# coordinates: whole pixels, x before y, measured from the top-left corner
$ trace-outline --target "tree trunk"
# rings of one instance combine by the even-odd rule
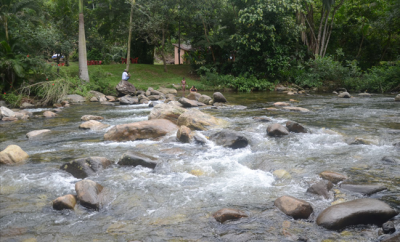
[[[131,44],[132,28],[132,22],[133,12],[135,1],[136,0],[133,0],[131,4],[130,20],[129,25],[129,34],[128,39],[127,56],[126,68],[129,72],[130,58]]]
[[[89,82],[89,77],[87,65],[87,57],[86,47],[85,32],[84,25],[83,4],[83,0],[79,0],[79,78],[84,81]]]
[[[8,28],[8,21],[7,17],[3,18],[5,19],[4,22],[6,36],[6,40],[9,45],[9,41]]]
[[[165,45],[165,30],[163,27],[162,34],[162,41],[161,54],[163,62],[164,68],[164,72],[167,72],[167,67],[165,57],[165,53],[164,49]]]

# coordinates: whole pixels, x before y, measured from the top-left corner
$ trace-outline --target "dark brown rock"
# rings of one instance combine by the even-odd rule
[[[223,223],[228,220],[234,220],[239,219],[243,217],[249,217],[243,211],[235,209],[225,208],[214,213],[213,216],[218,222]]]
[[[147,167],[153,169],[154,169],[159,162],[160,161],[156,158],[143,154],[136,152],[128,151],[122,155],[119,161],[118,160],[118,165],[125,166],[140,166]]]
[[[57,210],[70,209],[74,209],[74,208],[76,204],[76,198],[74,195],[70,194],[64,196],[56,198],[52,203],[53,204],[53,208]]]
[[[298,199],[290,196],[283,196],[274,201],[274,205],[287,215],[292,217],[295,219],[306,219],[310,216],[313,211],[311,204],[303,200]]]
[[[234,148],[232,149],[242,148],[246,147],[249,143],[247,138],[244,136],[232,131],[224,130],[219,132],[218,132],[210,136],[210,140],[214,141],[216,144],[225,147]]]
[[[307,133],[307,129],[303,127],[303,126],[296,122],[291,121],[287,121],[286,124],[286,126],[290,132],[299,133]]]
[[[322,180],[317,183],[313,184],[310,188],[307,189],[307,192],[323,196],[326,199],[330,198],[329,197],[329,192],[333,187],[333,186],[332,182],[324,180]]]
[[[395,226],[393,221],[389,221],[385,223],[382,226],[383,233],[387,234],[391,234],[395,232],[396,230]]]
[[[361,199],[357,199],[352,201],[342,203],[329,207],[320,213],[317,218],[316,223],[320,226],[333,230],[339,230],[351,225],[366,224],[372,224],[381,225],[398,214],[398,212],[393,209],[385,203],[376,199],[366,198]]]
[[[277,137],[284,136],[289,134],[288,129],[280,124],[276,123],[274,124],[272,124],[267,127],[267,135],[270,136]]]
[[[79,178],[85,178],[89,176],[95,175],[95,174],[111,165],[112,165],[113,162],[104,157],[86,157],[88,158],[84,158],[76,159],[67,163],[65,163],[59,168],[72,174],[74,177]]]
[[[77,198],[80,204],[85,207],[97,210],[99,210],[101,205],[99,195],[103,189],[103,186],[91,180],[86,179],[81,181],[80,181],[75,184],[75,189],[77,194]]]
[[[213,94],[213,98],[214,102],[219,102],[223,103],[227,102],[226,98],[224,97],[222,93],[218,92],[216,92]]]
[[[133,97],[136,93],[136,89],[135,86],[127,81],[122,80],[117,84],[116,89],[117,93],[119,94],[118,96],[132,95]]]
[[[178,100],[180,104],[181,103],[184,107],[196,107],[198,106],[198,102],[195,100],[190,100],[186,98],[183,97]]]

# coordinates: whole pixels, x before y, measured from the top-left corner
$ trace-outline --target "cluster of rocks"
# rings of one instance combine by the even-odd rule
[[[14,109],[12,110],[8,108],[5,105],[0,107],[0,120],[3,121],[9,121],[26,120],[33,117],[33,113],[25,110],[20,110]]]
[[[281,85],[279,85],[275,87],[275,91],[282,93],[284,93],[288,95],[309,95],[308,90],[305,89],[301,87],[294,84],[292,84],[291,87],[285,87]]]

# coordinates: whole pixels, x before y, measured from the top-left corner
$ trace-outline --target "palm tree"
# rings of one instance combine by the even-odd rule
[[[84,23],[83,4],[83,0],[79,0],[79,78],[84,81],[89,82],[89,77],[87,65],[87,60],[86,43],[85,34]]]

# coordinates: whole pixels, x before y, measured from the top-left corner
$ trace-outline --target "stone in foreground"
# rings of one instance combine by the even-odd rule
[[[9,145],[4,150],[0,152],[0,164],[12,165],[16,165],[25,163],[25,160],[28,159],[29,155],[20,148],[19,146],[15,145]]]
[[[175,124],[168,120],[164,119],[155,119],[153,120],[143,121],[134,123],[117,125],[112,128],[105,133],[104,139],[108,141],[129,141],[158,138],[164,136],[169,133],[174,132],[179,128]]]
[[[274,205],[287,215],[292,217],[295,219],[306,219],[310,216],[313,211],[311,204],[303,200],[298,199],[290,196],[283,196],[274,201]]]
[[[320,213],[316,221],[317,225],[321,226],[327,229],[334,230],[339,230],[351,225],[366,224],[372,224],[381,225],[398,214],[398,212],[385,203],[379,200],[375,199],[367,198],[357,199],[352,201],[346,202],[331,206]]]
[[[99,210],[101,203],[100,205],[100,200],[99,195],[103,189],[103,186],[91,180],[86,179],[81,181],[80,181],[75,184],[75,189],[77,194],[77,198],[80,204],[85,207],[97,210]]]
[[[340,187],[346,190],[354,192],[359,193],[366,195],[372,195],[372,194],[388,189],[384,186],[380,185],[366,185],[348,184],[341,184]]]
[[[214,213],[213,216],[218,222],[223,223],[228,220],[234,220],[239,219],[243,217],[249,217],[243,211],[235,209],[225,208]]]
[[[74,208],[76,204],[76,198],[74,195],[70,194],[66,195],[61,197],[59,197],[52,201],[53,207],[53,208],[57,210],[70,209],[74,209]]]

